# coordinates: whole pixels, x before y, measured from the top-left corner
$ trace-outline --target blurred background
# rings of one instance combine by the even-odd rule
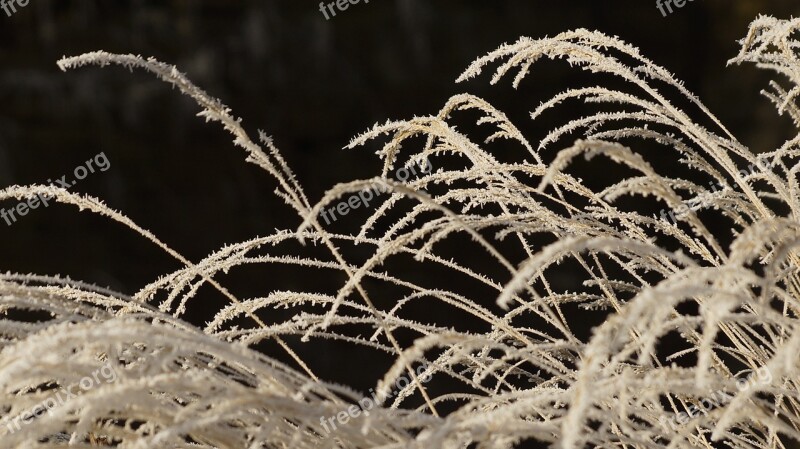
[[[335,183],[379,175],[378,144],[354,150],[341,150],[352,138],[378,122],[436,113],[452,94],[469,92],[485,98],[502,110],[536,143],[552,124],[575,117],[550,116],[545,124],[532,123],[527,114],[542,101],[567,88],[582,74],[563,63],[542,65],[515,91],[507,80],[490,87],[488,75],[457,85],[454,80],[474,59],[521,36],[537,38],[580,27],[599,30],[638,46],[644,55],[681,78],[741,141],[757,152],[773,148],[788,138],[789,123],[758,93],[772,77],[749,66],[725,68],[752,20],[760,13],[785,18],[800,15],[798,0],[695,0],[664,18],[652,0],[577,1],[509,0],[379,0],[353,5],[328,21],[319,10],[319,2],[301,0],[236,1],[232,0],[34,0],[9,17],[0,11],[0,185],[39,183],[62,176],[102,151],[111,163],[110,170],[90,175],[72,189],[101,198],[195,262],[223,245],[299,225],[296,214],[272,194],[277,185],[271,177],[245,160],[245,155],[216,124],[208,125],[198,117],[195,103],[149,75],[113,67],[60,72],[55,64],[58,58],[95,50],[139,54],[177,65],[192,81],[231,107],[253,136],[259,127],[272,136],[314,203]],[[0,220],[0,270],[66,275],[131,294],[160,275],[179,268],[177,262],[122,226],[65,205],[31,211],[10,227]],[[307,290],[315,284],[336,288],[343,279],[317,280],[303,272],[261,267],[232,276],[226,284],[244,298],[278,289]],[[358,363],[357,353],[335,355],[319,352],[310,355],[314,369],[331,368],[329,378],[363,388],[374,385],[374,373],[339,369],[342,363]],[[355,212],[336,224],[352,230],[361,223]],[[189,318],[201,323],[209,318],[202,311]],[[203,291],[198,300],[213,296],[213,291]]]

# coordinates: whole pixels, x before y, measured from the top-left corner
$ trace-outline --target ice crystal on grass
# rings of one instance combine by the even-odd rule
[[[198,88],[173,66],[135,56],[95,52],[59,61],[61,69],[112,64],[149,71],[194,99],[202,109],[199,115],[224,127],[252,161],[278,181],[278,195],[298,213],[298,227],[227,246],[194,263],[97,199],[48,186],[13,186],[0,191],[2,200],[41,194],[110,218],[139,233],[181,262],[182,268],[159,278],[130,297],[75,281],[31,275],[0,275],[0,346],[0,410],[3,447],[240,448],[293,447],[337,447],[502,448],[535,441],[566,449],[589,447],[686,447],[785,448],[800,442],[800,356],[799,166],[800,137],[795,136],[775,150],[756,155],[738,141],[680,81],[619,39],[578,29],[545,39],[522,38],[474,61],[458,80],[473,78],[494,66],[493,84],[510,77],[517,87],[540,59],[565,59],[572,67],[621,78],[626,89],[595,86],[568,90],[534,108],[534,120],[565,103],[580,101],[598,111],[553,128],[536,146],[505,115],[482,98],[467,94],[453,96],[437,114],[377,125],[352,141],[350,147],[387,139],[379,155],[385,162],[380,176],[335,186],[314,206],[271,140],[262,132],[255,141],[227,107]],[[311,345],[325,337],[393,355],[395,362],[376,384],[378,407],[334,428],[321,421],[355,404],[362,394],[319,378],[284,340],[289,336]],[[733,63],[751,62],[784,75],[790,86],[773,83],[765,95],[800,128],[800,40],[800,21],[761,17],[754,21]],[[256,298],[238,298],[217,279],[219,274],[250,264],[274,264],[340,271],[348,280],[336,291],[274,291]],[[357,231],[349,234],[327,231],[318,220],[320,210],[343,196],[377,185],[390,192]],[[699,199],[730,225],[732,236],[715,235],[705,217],[690,210],[672,222],[620,204],[631,196],[671,209]],[[119,377],[34,416],[30,408],[108,363]],[[631,173],[598,190],[569,171],[579,156],[605,158]],[[201,331],[181,320],[200,287],[209,284],[230,301]],[[485,325],[481,332],[430,320],[416,322],[405,312],[411,303],[437,303]],[[416,264],[451,272],[436,285],[422,285],[383,265],[400,256],[412,256]],[[467,110],[480,114],[478,124],[493,130],[484,142],[456,130],[452,117]],[[570,311],[579,306],[604,317],[588,338],[577,335]],[[394,168],[427,160],[436,168],[401,184],[387,178]],[[691,175],[667,173],[641,148],[655,148],[674,155]],[[265,339],[277,342],[295,363],[284,365],[252,349]],[[501,162],[485,148],[494,140],[519,149],[520,162]],[[283,248],[290,241],[322,243],[328,256],[308,257]],[[461,259],[442,254],[441,243],[465,237],[474,242]],[[550,278],[569,263],[579,291],[559,290]],[[339,248],[353,244],[371,249],[371,256],[355,264]],[[466,257],[489,257],[504,274],[473,268]],[[769,372],[768,378],[743,390],[738,383],[744,372]],[[495,294],[467,294],[454,283],[477,282]],[[416,375],[420,366],[441,383],[434,391]],[[455,170],[435,161],[460,157],[466,168]],[[292,310],[291,318],[276,321],[269,312],[281,308]],[[498,249],[500,240],[518,247],[521,258]],[[48,317],[34,322],[16,319],[20,311]],[[405,293],[375,302],[375,291]],[[686,111],[669,100],[678,97],[695,112]],[[711,397],[727,398],[712,407],[701,405]],[[369,290],[365,281],[394,288]],[[6,424],[21,416],[19,429]],[[415,335],[411,344],[395,336]],[[723,189],[707,189],[710,180]]]

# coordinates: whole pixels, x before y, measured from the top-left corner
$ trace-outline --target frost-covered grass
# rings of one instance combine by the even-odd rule
[[[205,120],[220,123],[253,162],[277,180],[278,194],[298,214],[298,227],[228,246],[195,263],[99,200],[52,186],[15,186],[0,190],[0,200],[45,195],[125,224],[183,264],[130,296],[59,278],[6,274],[0,277],[2,351],[0,355],[0,415],[16,417],[105,365],[113,367],[117,381],[88,390],[26,422],[16,433],[1,425],[2,447],[238,448],[307,447],[501,448],[533,440],[566,449],[589,447],[701,447],[784,448],[800,443],[800,362],[799,187],[800,134],[778,148],[756,155],[738,141],[678,80],[620,39],[580,29],[545,39],[521,39],[476,60],[459,79],[478,77],[489,66],[496,67],[492,83],[511,76],[516,87],[539,59],[565,59],[574,67],[621,78],[625,91],[597,86],[568,90],[535,108],[534,119],[565,102],[581,101],[599,111],[558,126],[534,146],[501,111],[472,94],[455,95],[437,114],[378,125],[352,141],[351,148],[388,135],[380,153],[385,165],[380,176],[336,186],[314,205],[265,133],[254,139],[224,105],[195,86],[173,66],[135,56],[97,52],[59,61],[61,69],[112,64],[147,70],[198,102]],[[391,355],[396,362],[375,384],[377,406],[334,428],[324,428],[321,418],[341,414],[365,395],[319,378],[285,341],[290,336],[313,346],[320,339],[335,339]],[[800,128],[800,113],[795,100],[800,91],[800,21],[760,17],[754,21],[733,63],[751,62],[782,74],[789,86],[773,83],[765,95]],[[237,298],[218,280],[219,274],[250,264],[279,264],[343,272],[348,279],[335,294],[315,291],[273,291],[256,298]],[[392,191],[353,234],[333,233],[319,222],[320,211],[353,193],[377,187]],[[598,190],[569,172],[578,156],[602,157],[626,167],[628,175]],[[210,285],[230,301],[203,330],[181,320],[202,285]],[[441,305],[484,325],[482,331],[409,318],[405,310],[417,303]],[[411,255],[420,266],[450,271],[436,286],[421,285],[383,266],[391,259]],[[715,219],[730,224],[730,236],[712,233],[706,218],[689,209],[674,222],[651,216],[654,209],[675,209],[700,197]],[[387,176],[399,167],[447,158],[463,160],[464,170],[436,169],[399,184]],[[478,123],[492,130],[488,140],[479,142],[456,130],[451,118],[466,110],[481,115]],[[606,318],[587,339],[577,336],[567,311],[579,306]],[[645,149],[655,147],[683,163],[690,177],[669,173],[649,162]],[[263,340],[276,341],[295,361],[289,367],[252,349]],[[575,291],[560,291],[548,278],[565,264],[577,267]],[[440,243],[465,236],[473,241],[463,260],[440,254]],[[486,149],[493,140],[519,150],[519,162],[502,162]],[[320,244],[327,257],[297,256],[287,242]],[[506,274],[488,274],[472,268],[467,257],[490,258]],[[367,261],[351,262],[340,248],[355,243],[372,251]],[[470,296],[455,286],[467,281],[481,284],[495,294]],[[738,381],[748,372],[769,373],[768,379],[741,390]],[[522,261],[499,250],[500,239],[520,249]],[[727,399],[705,409],[702,401],[714,394]],[[700,115],[688,112],[669,101],[679,97]],[[47,317],[34,322],[20,318],[19,310]],[[286,321],[275,320],[275,309],[294,310]],[[383,292],[403,291],[402,296],[375,299]],[[642,211],[622,205],[635,196]],[[366,282],[393,287],[385,290],[365,288]],[[451,389],[430,388],[438,377]],[[769,166],[769,170],[745,170],[749,166]]]

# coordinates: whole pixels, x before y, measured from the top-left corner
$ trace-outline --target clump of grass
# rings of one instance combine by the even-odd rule
[[[742,144],[677,79],[619,39],[584,29],[542,39],[523,38],[476,60],[458,80],[480,76],[487,66],[496,66],[492,84],[511,76],[516,87],[539,59],[564,59],[575,67],[620,78],[628,90],[595,86],[564,91],[533,110],[534,119],[565,102],[581,101],[598,111],[558,126],[534,146],[504,114],[483,99],[467,94],[453,96],[437,114],[378,125],[352,141],[351,148],[388,136],[379,154],[385,163],[381,175],[336,186],[314,205],[272,142],[263,132],[254,140],[228,108],[198,88],[173,66],[135,56],[95,52],[59,61],[61,69],[112,64],[149,71],[197,101],[206,120],[220,123],[253,162],[277,180],[278,194],[298,214],[299,227],[227,246],[194,263],[128,218],[94,198],[50,186],[15,186],[0,190],[0,200],[42,194],[107,217],[134,230],[181,262],[182,266],[129,296],[61,278],[10,274],[0,275],[0,335],[0,414],[7,419],[24,414],[58,388],[66,388],[107,362],[115,367],[120,377],[25,422],[16,432],[0,424],[4,447],[256,448],[269,447],[511,447],[523,441],[550,443],[566,449],[619,446],[643,448],[725,445],[740,448],[783,448],[800,441],[798,241],[800,134],[774,150],[756,155]],[[358,400],[362,393],[321,380],[285,341],[299,336],[306,345],[328,337],[393,355],[395,363],[376,384],[378,407],[333,429],[322,427],[321,418],[336,415]],[[765,95],[800,128],[799,21],[760,17],[753,22],[734,63],[751,62],[784,75],[790,86],[773,83]],[[216,279],[219,274],[248,264],[278,264],[341,271],[348,279],[336,292],[274,291],[257,298],[238,298]],[[355,233],[344,234],[327,231],[317,219],[320,210],[341,197],[377,185],[392,192]],[[602,156],[631,172],[599,190],[570,172],[574,159]],[[209,284],[230,301],[203,330],[181,320],[200,286]],[[441,305],[484,326],[480,331],[409,319],[405,311],[417,303]],[[674,222],[651,216],[649,211],[700,200],[731,228],[730,237],[711,232],[708,217],[689,210]],[[452,273],[437,285],[423,285],[382,266],[403,256],[412,256],[421,269],[432,266]],[[504,275],[484,273],[439,251],[443,243],[465,237],[473,242],[467,256],[492,259]],[[463,169],[430,171],[402,184],[387,177],[398,166],[445,159],[463,159]],[[490,138],[480,142],[456,130],[451,117],[466,110],[479,113],[478,124],[491,128]],[[577,336],[569,312],[579,306],[604,317],[588,339]],[[690,175],[671,174],[648,162],[647,147],[674,154]],[[251,349],[264,340],[275,340],[295,363],[284,365]],[[296,255],[282,245],[291,241],[316,242],[327,250],[327,258]],[[564,266],[575,266],[579,291],[559,290],[550,279]],[[485,149],[491,141],[501,141],[521,154],[518,162],[502,162]],[[355,264],[339,248],[351,243],[372,249],[370,258]],[[748,372],[769,372],[768,379],[741,390],[736,382]],[[456,288],[462,282],[478,283],[495,294],[470,295]],[[702,408],[703,400],[718,393],[732,399],[712,409]],[[424,364],[427,377],[446,379],[435,391],[416,374]],[[269,312],[281,307],[295,311],[288,320],[274,320]],[[14,318],[21,310],[49,318],[30,322]],[[669,100],[679,96],[701,116],[696,117]],[[522,258],[498,249],[500,242],[517,247]],[[640,209],[626,206],[629,197],[641,198]],[[394,288],[367,289],[365,281]],[[375,298],[388,292],[404,291],[401,296]],[[395,385],[401,376],[411,380],[403,388]],[[396,335],[414,335],[410,345]],[[722,189],[705,188],[710,180]]]

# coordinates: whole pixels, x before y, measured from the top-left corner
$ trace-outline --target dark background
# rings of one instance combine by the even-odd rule
[[[757,152],[773,148],[787,139],[788,119],[778,117],[769,103],[757,94],[771,77],[749,66],[725,68],[758,12],[784,18],[800,14],[797,0],[696,0],[664,18],[651,0],[520,1],[377,0],[356,4],[327,22],[314,1],[198,1],[63,1],[34,0],[9,18],[0,11],[0,185],[39,183],[67,173],[102,150],[112,166],[81,181],[73,190],[99,197],[194,261],[225,245],[300,224],[296,214],[272,194],[276,184],[270,176],[244,161],[245,154],[217,124],[205,125],[194,102],[149,75],[113,67],[60,72],[54,63],[61,57],[94,50],[139,54],[177,65],[195,83],[230,106],[253,136],[259,127],[271,134],[314,203],[335,183],[378,175],[381,164],[372,147],[341,151],[350,139],[378,122],[436,113],[451,95],[467,91],[485,98],[502,110],[536,143],[547,127],[530,122],[527,113],[555,93],[568,88],[577,75],[563,63],[538,66],[517,92],[507,80],[491,87],[487,75],[457,86],[454,81],[473,59],[521,36],[540,37],[583,26],[617,36],[639,47],[644,55],[677,74],[741,141]],[[179,265],[147,241],[119,225],[68,206],[58,205],[33,211],[10,227],[0,221],[0,270],[66,275],[131,294]],[[261,295],[275,289],[314,290],[316,282],[327,287],[341,285],[341,277],[327,284],[301,272],[261,266],[225,284],[242,297]],[[374,385],[374,376],[364,369],[355,373],[345,366],[358,358],[312,354],[314,368],[332,368],[329,378],[363,387]],[[360,222],[354,213],[337,225],[353,230]],[[202,291],[197,301],[211,301],[212,291]]]

